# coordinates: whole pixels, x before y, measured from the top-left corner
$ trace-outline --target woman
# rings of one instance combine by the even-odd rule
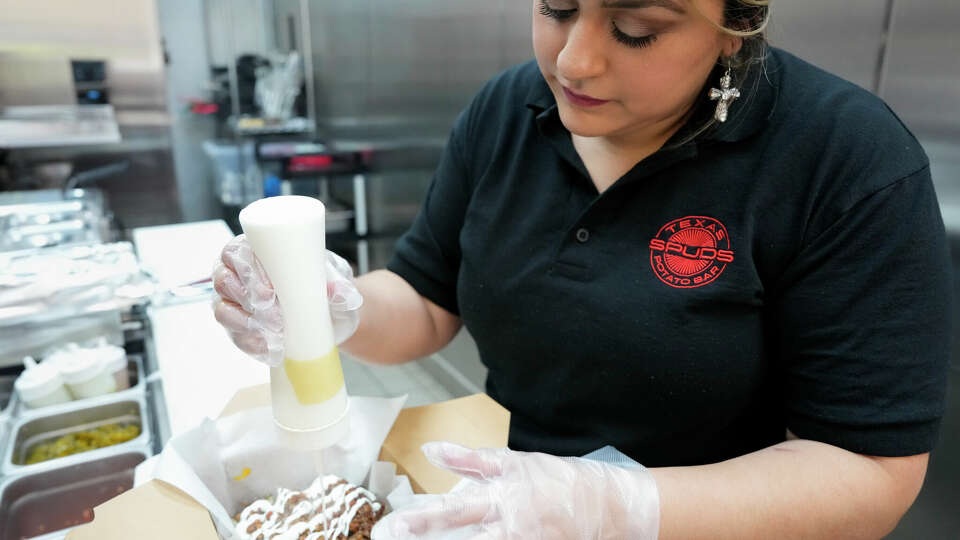
[[[387,269],[355,280],[363,299],[358,328],[342,349],[374,363],[396,363],[427,355],[447,344],[465,323],[490,370],[486,391],[511,411],[510,450],[475,451],[441,443],[423,448],[434,463],[481,481],[469,490],[390,517],[376,529],[380,538],[409,537],[472,524],[482,538],[879,538],[893,529],[919,492],[944,406],[951,288],[945,238],[926,158],[917,141],[879,99],[762,42],[769,8],[765,0],[533,0],[535,63],[518,66],[490,81],[458,119],[421,212]],[[249,290],[272,302],[271,290],[241,240],[227,247],[217,278],[219,318],[248,353],[269,354],[264,335],[242,329],[280,326],[275,305],[251,316]],[[647,467],[619,467],[556,456],[580,456],[611,444]]]

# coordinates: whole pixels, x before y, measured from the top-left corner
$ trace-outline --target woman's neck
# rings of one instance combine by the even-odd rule
[[[693,114],[694,110],[694,103],[690,103],[677,113],[660,119],[652,123],[627,129],[598,138],[597,144],[606,148],[612,153],[620,154],[626,156],[637,155],[642,156],[638,161],[660,149],[672,136],[684,126]]]
[[[574,146],[585,165],[598,191],[602,193],[637,164],[659,150],[684,124],[691,114],[689,110],[682,115],[631,130],[600,137],[584,137],[571,133]]]

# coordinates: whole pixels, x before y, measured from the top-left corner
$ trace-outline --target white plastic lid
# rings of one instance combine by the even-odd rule
[[[23,400],[29,402],[44,398],[62,387],[64,382],[57,368],[52,365],[45,364],[37,364],[30,356],[23,360],[26,368],[16,380],[14,385]]]
[[[60,351],[48,357],[45,361],[53,363],[59,371],[64,381],[68,384],[80,384],[90,380],[101,374],[104,370],[104,366],[99,357],[88,350],[77,348],[73,348],[66,350]]]
[[[77,352],[81,350],[78,344],[72,342],[60,347],[59,347],[47,352],[44,357],[43,362],[45,364],[51,364],[58,368],[61,363],[70,363]]]
[[[126,371],[128,363],[125,350],[121,347],[106,343],[105,339],[101,341],[97,347],[90,349],[90,354],[98,359],[103,364],[103,368],[112,373],[119,371]]]

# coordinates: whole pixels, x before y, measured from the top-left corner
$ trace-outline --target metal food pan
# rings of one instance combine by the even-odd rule
[[[12,412],[15,406],[15,401],[14,383],[16,379],[17,375],[0,375],[0,423],[13,416]]]
[[[128,355],[128,371],[131,384],[130,388],[99,396],[66,402],[61,404],[38,408],[29,408],[22,401],[18,400],[18,405],[11,415],[15,418],[34,418],[40,416],[47,416],[64,412],[89,408],[104,403],[126,398],[132,398],[144,395],[145,379],[142,355]]]
[[[23,538],[62,538],[68,529],[93,520],[93,508],[133,487],[135,467],[150,456],[145,450],[127,448],[115,450],[97,459],[73,466],[61,467],[33,474],[28,474],[7,478],[0,486],[0,540],[19,540]]]
[[[76,464],[98,458],[118,448],[147,447],[151,439],[151,423],[144,396],[138,396],[134,399],[123,399],[85,409],[67,411],[52,415],[33,418],[22,418],[12,425],[3,464],[4,475],[21,474]],[[140,429],[140,434],[132,440],[106,447],[57,458],[29,465],[25,464],[30,451],[38,444],[48,442],[69,434],[87,430],[112,423],[123,424],[137,424]]]
[[[6,449],[9,432],[10,427],[8,421],[5,419],[0,419],[0,448]],[[2,478],[2,473],[0,473],[0,478]]]

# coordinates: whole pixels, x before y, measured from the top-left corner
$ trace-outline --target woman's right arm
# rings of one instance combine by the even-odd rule
[[[403,278],[389,270],[378,270],[356,278],[356,285],[363,297],[363,304],[360,310],[359,324],[355,333],[340,346],[342,350],[366,362],[378,364],[399,364],[434,353],[449,343],[460,329],[461,319],[423,297]]]
[[[455,336],[461,325],[460,318],[423,297],[403,278],[391,271],[379,270],[352,280],[348,263],[328,252],[327,289],[335,335],[343,350],[367,362],[381,364],[397,364],[428,355],[442,348]],[[213,273],[213,283],[219,298],[215,305],[215,315],[238,347],[255,358],[273,366],[281,365],[283,357],[283,315],[272,284],[243,235],[224,246],[220,263]],[[357,296],[357,290],[362,296],[362,303]]]
[[[342,276],[333,275],[328,264],[328,293],[331,303],[335,334],[342,350],[366,362],[378,364],[399,364],[434,353],[450,342],[461,326],[456,298],[457,278],[461,256],[459,242],[473,188],[470,179],[472,175],[465,156],[468,110],[458,117],[420,211],[410,229],[397,243],[396,252],[386,270],[375,271],[351,281],[348,263],[334,260],[333,270]],[[217,303],[216,315],[240,349],[275,366],[282,358],[282,313],[267,277],[244,239],[239,237],[224,249],[221,266],[214,271],[214,285],[222,300]],[[358,311],[353,300],[338,300],[337,285],[345,287],[344,296],[349,297],[354,283],[363,299]]]

